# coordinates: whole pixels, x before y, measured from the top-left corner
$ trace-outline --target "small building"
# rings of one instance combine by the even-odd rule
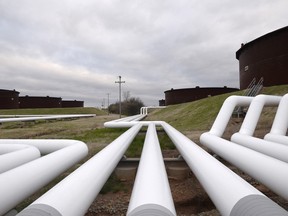
[[[15,109],[19,108],[19,92],[15,90],[8,90],[0,89],[0,109]]]
[[[240,89],[234,88],[229,88],[225,86],[223,87],[211,87],[201,88],[197,85],[196,88],[195,88],[173,89],[165,91],[165,105],[170,105],[183,103],[195,101],[204,98],[217,95],[238,91]]]
[[[84,107],[84,101],[70,100],[62,100],[62,108],[77,107]]]
[[[277,30],[266,34],[250,42],[241,45],[241,47],[236,53],[236,57],[239,61],[240,90],[246,89],[254,78],[258,82],[263,79],[263,87],[288,84],[288,26],[285,27]]]
[[[165,106],[165,101],[166,100],[163,99],[159,100],[159,106]]]
[[[53,97],[45,96],[47,97],[35,96],[31,96],[25,95],[27,96],[20,96],[19,99],[19,108],[61,108],[61,104],[62,100],[60,97]]]

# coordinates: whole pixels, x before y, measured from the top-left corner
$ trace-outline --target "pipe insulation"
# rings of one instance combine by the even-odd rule
[[[256,95],[258,96],[254,97],[249,107],[243,122],[239,131],[240,134],[252,136],[253,135],[259,119],[262,112],[264,106],[278,106],[282,97],[281,96],[261,95]]]
[[[264,138],[265,140],[269,140],[275,142],[281,143],[287,145],[288,145],[287,129],[288,127],[288,94],[287,94],[283,96],[278,107],[270,132]]]
[[[45,152],[52,149],[49,145],[50,142],[53,150],[58,144],[58,150],[42,157],[24,164],[1,174],[0,177],[0,215],[2,215],[14,207],[26,198],[34,193],[73,165],[75,164],[85,157],[88,153],[88,149],[85,143],[79,141],[69,140],[47,140],[43,140],[43,143],[47,143],[47,145],[41,145],[41,140],[21,140],[26,144],[30,142],[37,146],[41,146]],[[10,140],[10,143],[21,144],[19,140]],[[7,144],[7,139],[3,141]],[[39,149],[41,153],[41,149]]]
[[[231,140],[233,142],[246,147],[274,158],[278,159],[287,163],[288,163],[288,145],[283,144],[261,139],[249,136],[250,135],[245,135],[238,133],[236,133],[232,135]]]
[[[265,185],[277,194],[281,196],[286,199],[288,199],[288,189],[287,185],[288,179],[288,164],[284,162],[274,158],[268,156],[253,150],[226,140],[209,133],[208,131],[200,136],[200,140],[201,144],[207,147],[215,153],[257,180]]]
[[[262,111],[264,106],[276,106],[279,104],[282,97],[278,96],[262,95],[257,95],[252,101],[250,105],[245,118],[238,133],[232,134],[231,141],[233,142],[254,150],[270,156],[286,162],[288,162],[288,146],[268,141],[253,137],[251,136],[253,135],[260,117]]]
[[[175,209],[171,193],[167,175],[159,142],[157,135],[155,124],[150,123],[146,135],[145,140],[137,173],[128,209],[127,216],[148,215],[154,215],[171,216],[176,215]]]
[[[288,94],[285,94],[282,98],[278,107],[277,112],[272,125],[270,133],[275,134],[281,135],[285,136],[287,132],[288,124]]]
[[[56,119],[73,118],[78,118],[89,117],[93,117],[97,115],[93,114],[76,114],[70,115],[70,114],[68,115],[54,115],[36,116],[25,117],[11,118],[2,118],[0,119],[0,123],[8,122],[23,121],[27,121],[44,120]]]
[[[259,191],[237,175],[189,139],[167,123],[163,122],[162,126],[167,134],[173,142],[184,159],[199,181],[217,208],[221,215],[226,216],[230,215],[237,216],[239,215],[233,213],[235,208],[242,209],[246,207],[242,202],[242,200],[246,200],[248,197],[255,196],[265,200],[269,200],[265,206],[265,208],[275,213],[281,212],[281,214],[270,214],[273,215],[287,215],[287,212],[264,195]],[[260,214],[264,216],[269,214]]]
[[[243,96],[229,96],[224,102],[212,126],[210,130],[210,133],[220,137],[222,136],[224,132],[233,113],[234,109],[238,106],[249,106],[253,99],[253,97]]]
[[[17,215],[22,216],[79,216],[84,215],[91,204],[94,200],[105,183],[119,162],[132,141],[142,127],[141,125],[136,125],[128,130],[116,139],[110,144],[89,160],[42,196]]]
[[[140,124],[143,126],[147,126],[152,122],[150,121],[138,121],[122,122],[118,122],[108,121],[110,122],[105,122],[104,125],[105,127],[110,128],[129,128],[135,125]],[[154,124],[156,124],[156,126],[160,126],[161,125],[161,121],[153,121]]]
[[[41,155],[39,150],[35,147],[27,145],[21,145],[17,144],[13,145],[7,144],[0,144],[0,174],[4,172],[14,168],[18,166],[41,157]]]

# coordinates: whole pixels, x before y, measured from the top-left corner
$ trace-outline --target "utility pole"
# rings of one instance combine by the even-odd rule
[[[109,114],[109,97],[110,93],[107,93],[108,99],[107,110],[108,116]]]
[[[121,84],[124,83],[125,83],[125,81],[121,81],[121,76],[118,76],[119,80],[120,81],[115,81],[115,83],[119,83],[119,115],[121,119]]]

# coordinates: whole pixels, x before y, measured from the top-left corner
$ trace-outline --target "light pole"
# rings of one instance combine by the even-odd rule
[[[119,83],[119,115],[121,119],[121,84],[124,83],[125,83],[125,81],[121,81],[121,76],[118,76],[119,80],[120,81],[115,81],[115,83]]]
[[[108,99],[107,110],[108,116],[109,114],[109,97],[110,93],[107,93]]]

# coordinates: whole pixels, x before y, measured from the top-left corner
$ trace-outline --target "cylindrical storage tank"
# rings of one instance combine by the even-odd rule
[[[32,96],[32,97],[25,95],[27,96],[23,96],[19,97],[19,108],[61,108],[61,104],[62,100],[60,97],[48,97],[50,96],[44,97]]]
[[[287,41],[288,37],[288,26],[283,28],[282,28],[264,35],[246,44],[242,44],[240,49],[236,53],[236,57],[239,61],[240,89],[246,89],[255,77],[257,83],[263,76],[264,81],[262,86],[272,86],[277,85],[288,84],[288,78],[287,74],[288,70],[288,45]]]
[[[84,107],[84,101],[70,100],[62,100],[62,108],[77,107]]]
[[[6,90],[0,89],[0,109],[15,109],[19,108],[19,92],[15,90]]]
[[[165,105],[179,104],[198,100],[204,98],[217,95],[238,91],[240,89],[234,88],[229,88],[225,86],[223,87],[211,87],[201,88],[197,85],[196,88],[195,88],[173,89],[165,91]]]

